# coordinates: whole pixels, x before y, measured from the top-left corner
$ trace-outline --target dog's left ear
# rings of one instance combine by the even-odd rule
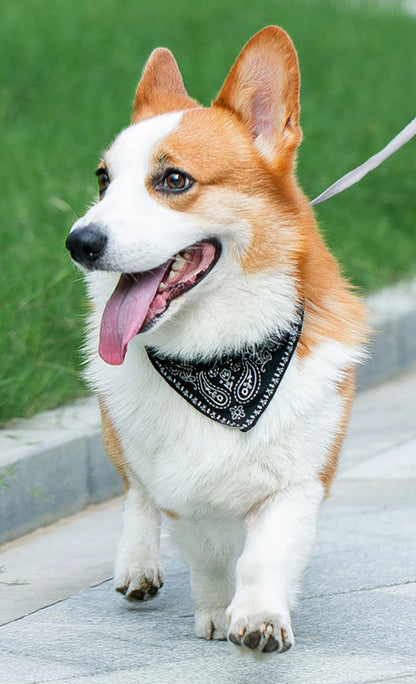
[[[233,111],[249,130],[255,146],[262,157],[277,171],[286,172],[292,170],[296,150],[302,136],[299,124],[299,97],[300,79],[297,55],[292,42],[284,30],[275,26],[269,26],[255,34],[244,47],[233,66],[217,98],[212,104]]]
[[[198,106],[196,102],[189,97],[185,88],[181,74],[173,54],[167,48],[156,48],[151,54],[145,67],[140,81],[137,88],[133,105],[132,123],[136,123],[144,119],[168,112],[180,111]]]

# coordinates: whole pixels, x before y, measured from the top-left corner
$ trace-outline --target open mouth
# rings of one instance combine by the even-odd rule
[[[119,365],[123,363],[128,344],[133,337],[139,333],[148,330],[167,309],[171,301],[192,288],[204,278],[216,263],[221,253],[221,245],[215,239],[198,243],[180,252],[162,265],[154,269],[139,273],[122,274],[114,291],[107,303],[102,317],[100,333],[99,354],[104,361],[112,365]]]

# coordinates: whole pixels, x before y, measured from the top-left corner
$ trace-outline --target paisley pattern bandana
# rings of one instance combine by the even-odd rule
[[[187,361],[161,355],[153,348],[146,348],[149,359],[155,368],[174,390],[198,410],[213,420],[231,427],[236,427],[245,432],[253,428],[259,418],[273,397],[282,379],[294,352],[302,330],[304,310],[299,307],[299,317],[291,330],[282,337],[275,335],[268,338],[262,343],[234,354],[226,354],[207,362]]]

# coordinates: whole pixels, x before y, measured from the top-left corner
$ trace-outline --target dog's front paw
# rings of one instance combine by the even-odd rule
[[[265,654],[274,652],[281,653],[289,649],[295,642],[293,632],[291,626],[290,616],[268,611],[263,612],[256,612],[251,615],[246,612],[235,611],[230,608],[227,613],[230,624],[228,632],[228,640],[237,646],[241,647],[257,654],[263,653]]]
[[[197,611],[195,615],[195,629],[197,637],[209,640],[226,640],[227,638],[228,625],[225,612],[225,608],[223,609],[215,609],[208,611]]]
[[[163,585],[163,571],[160,565],[156,562],[153,564],[148,564],[144,566],[138,563],[131,563],[127,566],[123,566],[119,563],[117,563],[114,581],[116,590],[124,595],[126,599],[130,600],[145,601],[154,597]]]

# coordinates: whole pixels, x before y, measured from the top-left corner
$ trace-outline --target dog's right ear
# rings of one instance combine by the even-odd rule
[[[299,92],[300,80],[297,56],[292,41],[284,30],[276,26],[269,26],[256,33],[243,48],[226,79],[221,91],[213,104],[233,112],[247,128],[255,146],[260,154],[273,168],[282,172],[292,171],[296,149],[301,139],[301,132],[299,124]]]
[[[167,48],[156,48],[151,54],[143,72],[142,77],[137,87],[133,106],[132,123],[136,123],[142,120],[165,113],[198,107],[198,103],[189,97],[186,91],[181,74],[173,54]]]

